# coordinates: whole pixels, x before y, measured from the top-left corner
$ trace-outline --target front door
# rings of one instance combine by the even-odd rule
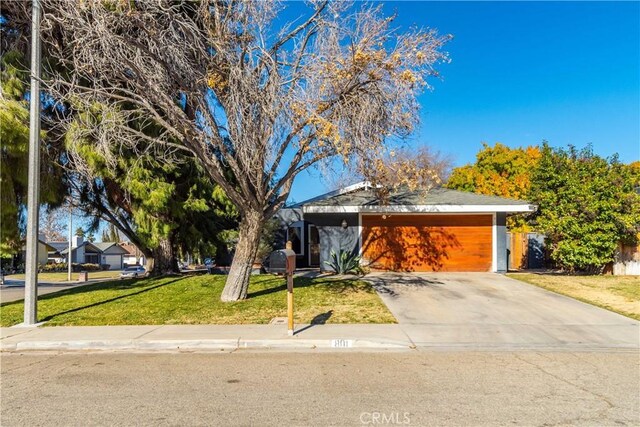
[[[320,264],[320,252],[319,235],[318,230],[316,226],[310,224],[308,227],[308,235],[309,249],[308,253],[309,259],[309,267],[318,267]]]

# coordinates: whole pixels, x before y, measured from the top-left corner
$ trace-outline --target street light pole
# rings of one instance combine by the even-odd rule
[[[68,234],[69,238],[68,243],[68,253],[67,257],[68,271],[68,281],[71,282],[72,278],[72,243],[73,235],[72,222],[72,218],[73,214],[71,201],[69,201],[69,230]]]
[[[40,30],[40,22],[41,12],[39,0],[32,0],[31,68],[30,89],[30,129],[28,178],[27,219],[25,296],[24,311],[24,325],[33,325],[37,323],[37,292],[38,244],[39,198],[40,152],[39,148],[40,136],[40,79],[41,73]]]

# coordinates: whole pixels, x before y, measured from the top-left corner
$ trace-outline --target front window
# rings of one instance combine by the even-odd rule
[[[295,223],[288,227],[287,232],[287,241],[291,241],[292,245],[292,250],[298,255],[303,255],[303,246],[302,242],[303,238],[303,230],[302,223]]]
[[[99,264],[99,256],[98,254],[94,254],[86,253],[85,256],[85,263],[98,264]]]

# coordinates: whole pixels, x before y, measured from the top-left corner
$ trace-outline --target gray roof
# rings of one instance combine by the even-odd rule
[[[56,250],[55,251],[59,252],[65,249],[68,249],[68,242],[48,242],[47,244],[54,248]]]
[[[326,197],[321,196],[299,204],[293,207],[304,206],[381,206],[444,205],[457,205],[461,206],[468,205],[479,206],[477,205],[498,206],[511,205],[515,206],[528,205],[527,201],[484,195],[442,188],[434,188],[427,192],[419,190],[412,191],[408,190],[399,190],[391,193],[388,199],[382,204],[372,189],[362,188],[342,194],[327,193]]]
[[[100,250],[100,251],[105,252],[114,246],[114,250],[115,248],[117,253],[118,252],[124,254],[129,252],[127,250],[123,248],[115,242],[96,242],[92,244]]]
[[[104,251],[117,243],[113,242],[94,242],[93,245],[102,251]]]
[[[96,243],[85,241],[83,243],[76,247],[76,246],[72,247],[72,252],[76,250],[79,247],[85,246],[85,252],[94,253],[99,252],[97,253],[103,252],[101,249],[96,246]],[[63,250],[58,252],[63,255],[68,253],[68,244],[67,242],[67,247]]]

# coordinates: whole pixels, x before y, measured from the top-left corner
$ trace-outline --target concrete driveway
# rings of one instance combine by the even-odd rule
[[[640,345],[640,322],[597,307],[514,280],[498,274],[486,273],[390,273],[386,272],[367,275],[366,280],[372,283],[409,338],[419,347],[426,346],[492,348],[583,348],[587,349],[600,348],[638,349]]]

